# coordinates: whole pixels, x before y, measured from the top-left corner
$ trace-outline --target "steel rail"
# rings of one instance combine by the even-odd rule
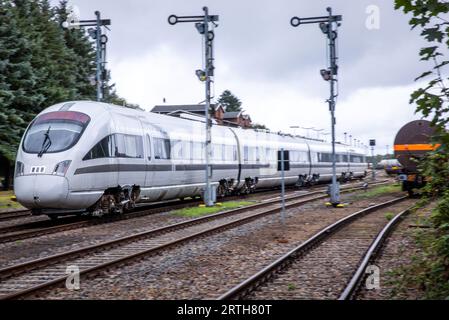
[[[3,221],[12,220],[28,216],[32,216],[30,210],[26,209],[27,210],[22,210],[8,211],[1,213],[0,214],[0,221]]]
[[[365,277],[365,271],[370,262],[372,262],[377,256],[379,252],[385,241],[399,222],[407,215],[411,212],[414,206],[413,206],[399,213],[382,229],[374,240],[364,256],[357,269],[354,273],[352,277],[345,288],[342,292],[338,299],[339,300],[349,300],[353,298],[357,293],[360,288],[362,281]]]
[[[18,265],[5,268],[0,270],[0,278],[6,279],[29,270],[34,269],[40,264],[46,265],[53,260],[57,262],[61,259],[75,258],[83,254],[87,254],[91,251],[104,250],[116,246],[122,246],[131,241],[138,241],[140,239],[158,235],[179,229],[184,229],[189,226],[202,222],[206,222],[229,212],[222,212],[217,214],[171,225],[130,236],[121,238],[104,243],[48,257],[35,260]],[[100,264],[80,271],[80,276],[97,271],[141,257],[151,255],[197,238],[234,227],[251,221],[261,217],[279,212],[281,208],[278,207],[251,215],[210,228],[195,233],[187,236],[178,238],[172,241],[129,255]],[[0,297],[0,300],[6,300],[15,299],[66,281],[67,276],[61,276],[53,280],[12,293]],[[320,195],[315,197],[294,202],[286,205],[286,208],[293,207],[317,200],[327,197],[327,195]],[[235,214],[242,211],[246,211],[253,206],[236,209]],[[265,203],[264,206],[274,205],[272,203]],[[262,207],[259,204],[254,207]]]
[[[224,217],[226,218],[236,214],[243,213],[268,206],[272,206],[278,204],[280,200],[274,200],[232,210],[221,212],[211,215],[198,218],[151,230],[86,247],[42,258],[0,269],[0,279],[4,280],[24,273],[37,268],[51,265],[92,253],[101,252],[108,249],[123,246],[129,243],[171,232]],[[200,231],[190,235],[173,240],[158,246],[100,264],[80,271],[80,275],[84,275],[90,273],[137,258],[150,255],[199,237],[237,226],[267,215],[281,211],[279,206],[232,221]],[[62,276],[47,282],[37,285],[9,294],[0,297],[0,300],[18,298],[63,282],[66,280],[66,276]],[[286,200],[290,202],[285,207],[290,208],[328,197],[322,194],[320,190],[306,194],[290,197]],[[354,188],[349,188],[343,192],[351,192]],[[310,197],[320,192],[321,195]],[[303,200],[295,201],[299,199]]]
[[[100,224],[114,222],[130,218],[134,218],[164,212],[166,208],[170,208],[170,210],[183,208],[195,205],[201,203],[201,200],[191,199],[193,200],[181,201],[169,201],[156,204],[156,207],[154,203],[147,206],[155,206],[155,208],[139,207],[135,211],[124,214],[107,217],[100,219],[94,219],[78,221],[79,217],[71,217],[65,219],[75,220],[75,222],[71,222],[60,225],[52,226],[41,229],[32,230],[28,230],[21,232],[11,233],[15,231],[21,231],[23,228],[41,224],[48,221],[42,221],[27,223],[22,225],[18,225],[0,228],[0,233],[4,234],[0,236],[0,243],[4,243],[36,237],[85,227],[94,226]],[[388,180],[384,180],[376,183],[371,183],[370,185],[388,184]],[[235,196],[225,199],[228,201],[243,198],[240,196]],[[303,195],[305,196],[319,191],[313,191]],[[353,186],[348,186],[347,188],[352,190]],[[325,192],[325,189],[322,189],[318,192]],[[7,232],[13,234],[5,234]]]
[[[241,299],[248,295],[259,286],[267,282],[282,270],[292,263],[301,256],[308,252],[317,245],[344,226],[367,214],[395,204],[408,198],[406,195],[386,202],[363,209],[339,220],[323,229],[298,246],[294,248],[264,268],[228,291],[219,297],[218,300],[224,300]]]

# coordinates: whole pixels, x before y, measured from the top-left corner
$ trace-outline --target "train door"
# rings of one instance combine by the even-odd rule
[[[146,150],[146,157],[147,169],[145,172],[145,186],[147,187],[151,187],[153,182],[153,174],[154,170],[152,170],[152,166],[151,165],[153,161],[154,157],[153,152],[152,142],[150,134],[146,134],[144,137],[144,143]]]
[[[236,133],[233,129],[229,128],[233,135],[235,140],[235,149],[233,149],[233,158],[237,163],[237,170],[235,176],[234,188],[238,188],[241,186],[240,181],[241,181],[242,165],[242,160],[241,145],[241,141]]]

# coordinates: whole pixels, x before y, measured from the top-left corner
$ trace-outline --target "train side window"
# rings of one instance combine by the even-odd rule
[[[185,160],[190,160],[192,159],[191,148],[191,142],[189,141],[182,141],[183,156]]]
[[[216,154],[215,146],[216,145],[212,144],[210,146],[210,159],[213,159],[211,160],[215,159],[215,152]]]
[[[140,136],[125,135],[124,137],[126,152],[126,157],[135,158],[143,158],[143,145],[142,140]]]
[[[249,161],[249,148],[248,146],[244,146],[244,161],[247,162]]]
[[[253,162],[254,161],[256,160],[256,147],[250,147],[249,150],[249,161]]]
[[[159,138],[153,138],[154,146],[154,151],[155,159],[170,159],[170,141],[169,139]]]
[[[181,140],[172,140],[171,143],[171,148],[173,156],[172,158],[175,159],[183,159],[183,144]]]
[[[139,136],[119,134],[115,134],[115,151],[114,153],[115,157],[132,158],[143,158],[143,147],[142,138]]]
[[[267,148],[265,150],[265,156],[267,161],[269,161],[271,159],[270,154],[270,150],[271,149]]]
[[[318,156],[318,161],[321,162],[332,162],[332,154],[326,153],[319,153]]]
[[[192,142],[192,159],[195,160],[201,160],[204,158],[205,154],[205,152],[204,143],[200,142]]]
[[[113,153],[112,150],[114,150],[114,145],[115,145],[113,136],[109,135],[104,138],[99,142],[84,156],[83,160],[88,160],[92,159],[105,158],[111,157]]]
[[[351,155],[351,162],[356,163],[361,163],[362,161],[362,156],[356,155]]]
[[[300,162],[307,163],[309,161],[309,157],[307,152],[301,151],[300,154]]]
[[[115,137],[115,141],[116,143],[114,152],[114,156],[117,157],[126,157],[126,152],[124,136],[120,134],[116,134]]]
[[[300,162],[300,158],[301,154],[299,151],[293,150],[291,151],[290,152],[290,161],[293,162]]]
[[[223,148],[224,144],[223,146],[218,144],[212,144],[211,147],[211,159],[216,160],[222,160],[224,157]]]

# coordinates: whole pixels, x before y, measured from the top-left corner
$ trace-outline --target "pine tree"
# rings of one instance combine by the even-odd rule
[[[0,4],[0,155],[14,162],[17,147],[24,130],[28,122],[33,118],[34,114],[30,109],[30,106],[39,105],[45,99],[41,94],[35,94],[38,80],[31,65],[32,54],[30,42],[23,35],[19,29],[17,20],[13,13],[13,6],[11,1],[2,1]]]
[[[242,106],[242,102],[234,95],[229,90],[225,90],[220,96],[218,100],[218,103],[224,106],[226,112],[235,112],[242,111],[241,104]]]
[[[96,96],[96,85],[90,82],[95,78],[95,67],[96,69],[95,58],[96,54],[94,45],[89,39],[84,28],[68,28],[62,29],[64,36],[65,44],[69,50],[75,64],[73,72],[76,80],[76,100],[94,100]],[[56,20],[60,26],[66,21],[70,12],[67,0],[62,0],[55,9]]]
[[[39,85],[36,90],[36,94],[42,94],[46,99],[38,105],[32,106],[32,110],[37,113],[47,106],[63,101],[72,100],[76,97],[76,80],[74,72],[76,64],[69,50],[64,44],[63,32],[58,24],[54,19],[54,14],[47,0],[14,0],[16,7],[16,12],[20,27],[24,35],[31,43],[32,56],[31,63],[38,79]]]

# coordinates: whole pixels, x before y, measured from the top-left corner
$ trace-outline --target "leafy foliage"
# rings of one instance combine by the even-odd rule
[[[428,154],[426,158],[419,166],[424,176],[428,177],[428,182],[424,190],[429,198],[440,197],[432,216],[432,221],[436,229],[435,238],[427,243],[426,249],[433,260],[422,260],[420,268],[425,270],[417,280],[421,283],[423,287],[433,291],[427,296],[434,298],[449,298],[449,285],[441,286],[441,283],[448,283],[449,279],[449,224],[449,134],[447,130],[449,122],[449,89],[446,85],[448,78],[443,75],[449,62],[447,55],[447,50],[449,46],[449,22],[446,18],[449,11],[449,2],[439,0],[395,0],[395,8],[413,14],[409,21],[412,28],[421,28],[421,36],[430,44],[426,47],[422,48],[419,53],[422,61],[433,63],[431,69],[422,73],[416,80],[430,78],[428,84],[412,93],[410,103],[417,103],[416,112],[421,113],[426,117],[430,117],[432,124],[436,130],[436,134],[432,139],[434,144],[441,144],[438,149]]]
[[[67,19],[69,9],[66,0],[61,1],[58,6],[52,8],[48,0],[0,0],[0,156],[13,163],[18,145],[25,129],[29,122],[40,112],[45,108],[59,102],[71,100],[92,100],[96,98],[95,75],[95,44],[88,37],[83,29],[63,29],[60,24]],[[109,76],[106,83],[105,101],[135,108],[139,106],[131,105],[117,95],[113,84],[109,84]]]

